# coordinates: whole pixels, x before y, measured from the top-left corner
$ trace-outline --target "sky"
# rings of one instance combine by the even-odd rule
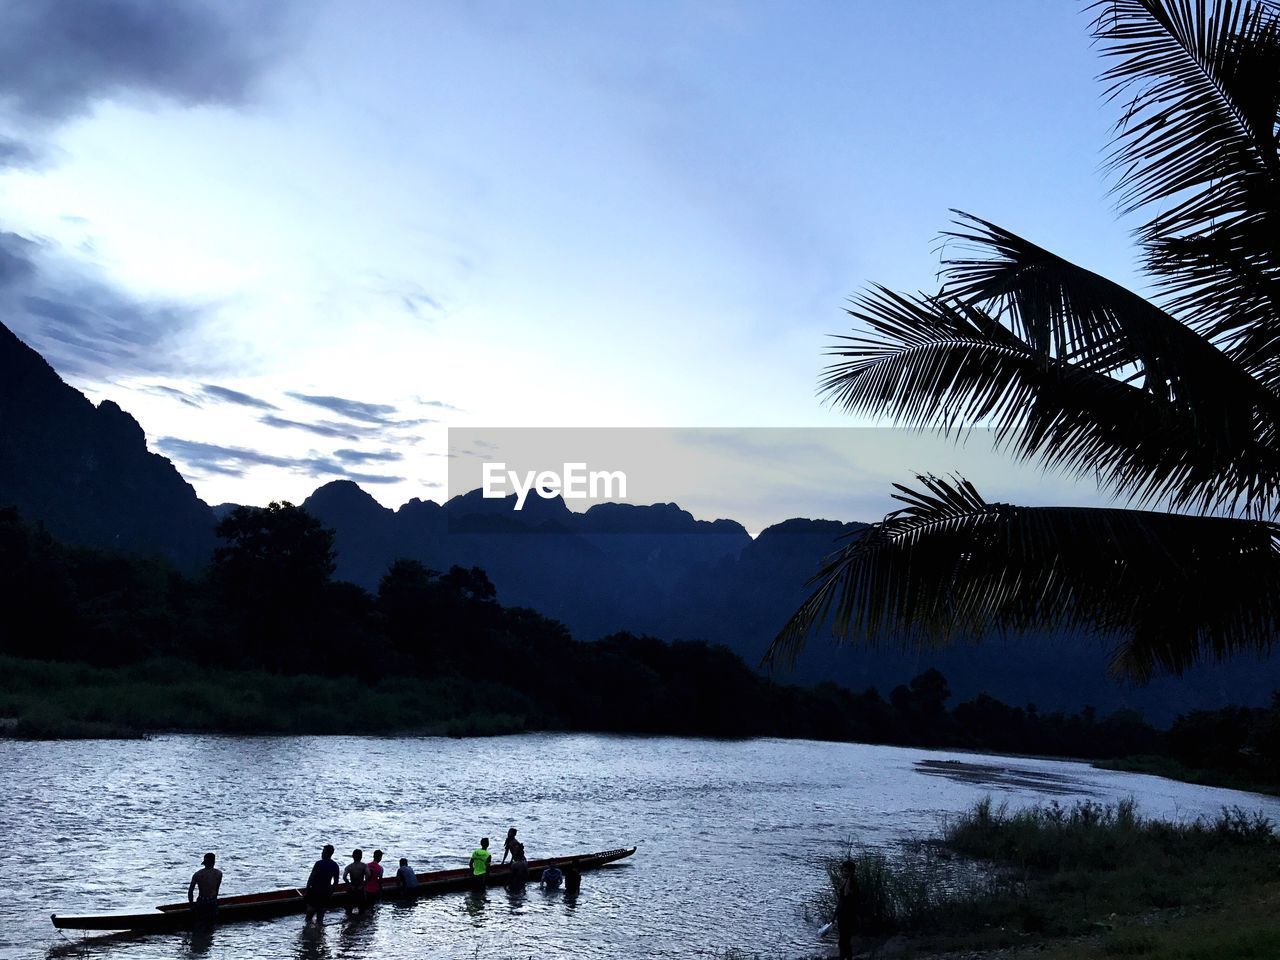
[[[1128,224],[1117,220],[1102,159],[1119,108],[1103,101],[1084,3],[1051,0],[772,2],[312,2],[53,0],[0,6],[0,318],[95,402],[110,397],[140,420],[152,450],[170,458],[208,503],[301,500],[324,481],[352,478],[387,506],[446,495],[447,430],[522,427],[818,428],[863,424],[823,405],[815,389],[829,335],[847,331],[846,299],[873,282],[901,290],[936,289],[940,236],[956,207],[994,221],[1087,267],[1141,290]],[[1064,492],[1022,472],[1005,485],[1025,502]],[[841,509],[815,490],[815,512]]]

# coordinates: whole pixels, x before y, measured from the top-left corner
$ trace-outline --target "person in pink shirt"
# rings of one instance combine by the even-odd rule
[[[385,869],[382,864],[383,850],[374,850],[372,862],[367,865],[367,877],[364,884],[366,902],[371,903],[377,899],[381,892],[381,883]]]

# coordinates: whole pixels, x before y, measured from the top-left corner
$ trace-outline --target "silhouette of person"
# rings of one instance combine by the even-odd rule
[[[504,845],[503,855],[500,863],[505,863],[509,855],[514,855],[514,847],[519,841],[516,840],[517,832],[517,828],[512,827],[508,830]]]
[[[480,847],[473,851],[470,860],[473,888],[482,892],[487,886],[487,877],[492,857],[492,853],[488,850],[489,844],[489,837],[483,837],[480,842]]]
[[[202,868],[194,873],[188,886],[188,902],[193,904],[193,910],[198,922],[213,922],[216,918],[218,895],[223,874],[215,867],[216,857],[214,853],[210,852],[204,855]],[[195,895],[197,888],[199,892],[198,900]]]
[[[352,851],[352,862],[345,867],[342,874],[342,878],[348,885],[348,894],[347,913],[349,914],[364,907],[367,901],[365,885],[369,875],[368,865],[363,862],[363,851],[358,848]]]
[[[333,859],[334,846],[325,844],[320,859],[314,864],[306,884],[305,892],[306,906],[306,916],[305,923],[309,924],[313,916],[322,924],[332,892],[339,880],[339,867]]]

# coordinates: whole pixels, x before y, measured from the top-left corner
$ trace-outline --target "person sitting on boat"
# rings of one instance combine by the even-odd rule
[[[368,874],[365,884],[366,899],[371,902],[377,899],[381,892],[381,883],[384,872],[384,868],[381,862],[383,857],[383,851],[375,849],[372,862],[367,865]]]
[[[315,862],[308,879],[305,892],[306,906],[306,923],[310,923],[313,915],[322,923],[332,891],[339,881],[339,867],[333,859],[334,847],[327,844],[322,850],[321,859]]]
[[[193,904],[193,911],[200,920],[213,920],[216,915],[218,893],[222,879],[222,871],[215,867],[216,855],[210,851],[203,856],[203,868],[193,873],[188,890],[188,902]],[[199,892],[198,900],[193,898],[197,888]]]
[[[361,849],[355,849],[352,853],[352,861],[343,870],[342,878],[348,885],[349,894],[347,908],[348,914],[365,906],[366,900],[366,894],[365,885],[369,874],[368,865],[363,862],[363,853]]]
[[[511,827],[508,831],[504,844],[504,850],[500,863],[505,863],[510,854],[514,860],[515,846],[520,842],[516,840],[517,832],[517,828]]]
[[[557,867],[553,865],[546,868],[541,877],[540,883],[547,891],[559,889],[564,878],[563,872]]]
[[[575,895],[580,891],[581,883],[581,872],[576,861],[572,861],[564,868],[564,887],[566,895]]]
[[[401,890],[404,891],[412,890],[418,886],[418,880],[415,872],[408,862],[407,858],[402,857],[399,861],[399,868],[396,875]]]
[[[492,856],[489,850],[489,837],[483,837],[480,842],[480,847],[473,851],[470,860],[473,886],[482,891],[487,884],[487,876]]]
[[[527,882],[528,866],[523,843],[516,841],[511,846],[512,861],[510,885],[514,890],[524,887]]]

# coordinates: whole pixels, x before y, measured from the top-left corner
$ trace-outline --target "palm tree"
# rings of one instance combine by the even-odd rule
[[[1093,31],[1110,63],[1103,76],[1108,97],[1126,104],[1110,153],[1122,212],[1149,216],[1136,233],[1155,297],[1149,300],[985,220],[957,211],[939,293],[907,295],[876,286],[854,299],[850,311],[861,330],[837,340],[820,391],[842,410],[890,416],[896,423],[954,434],[986,424],[1006,453],[1091,478],[1133,509],[1034,507],[989,502],[964,478],[919,477],[917,489],[896,485],[903,505],[825,559],[814,592],[773,641],[766,660],[793,658],[815,627],[829,621],[840,641],[870,643],[887,636],[916,647],[1052,625],[1114,642],[1113,668],[1136,679],[1244,650],[1269,651],[1280,620],[1280,156],[1280,8],[1274,0],[1103,0],[1093,5]]]

